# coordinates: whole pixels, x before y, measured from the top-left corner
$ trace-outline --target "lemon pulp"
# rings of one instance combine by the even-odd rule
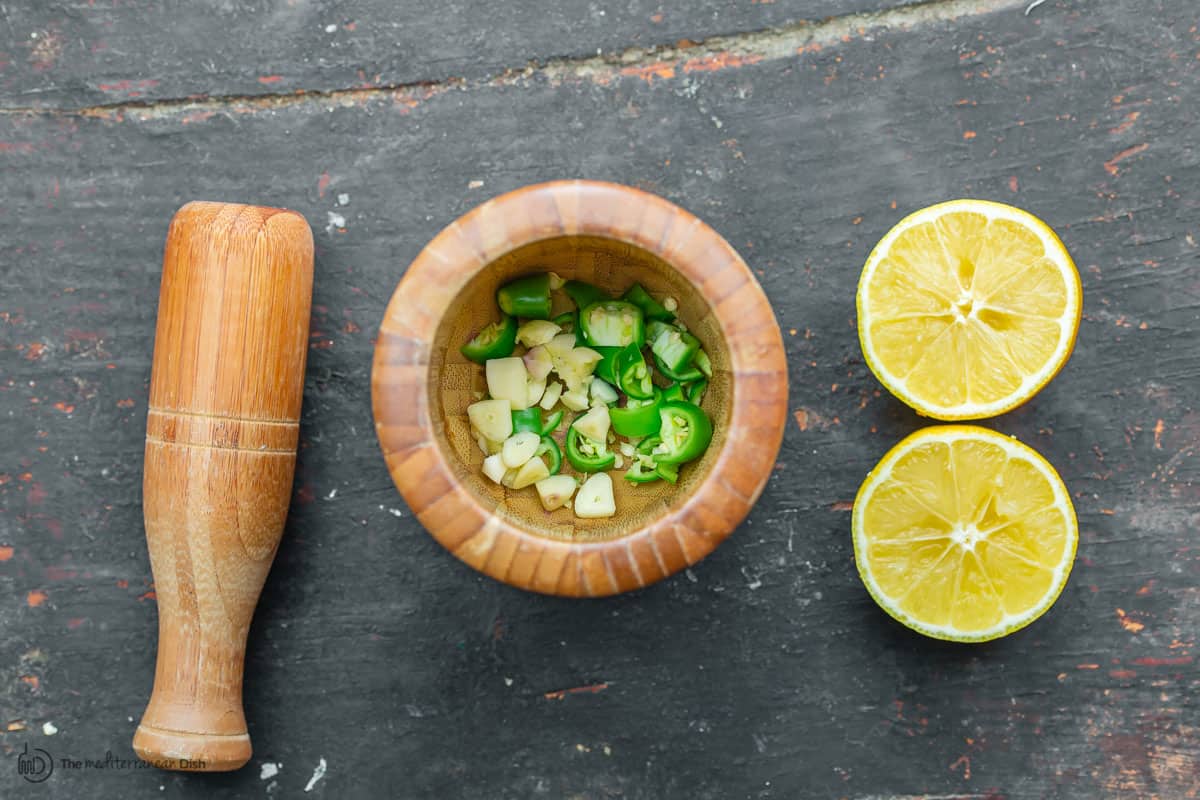
[[[887,388],[923,415],[944,419],[978,418],[1002,413],[1028,400],[1061,369],[1073,346],[1082,310],[1079,275],[1061,240],[1038,218],[1011,206],[979,200],[958,200],[926,208],[902,220],[880,241],[865,265],[858,289],[859,336],[868,365]]]
[[[1033,621],[1052,605],[1067,581],[1077,545],[1077,524],[1072,504],[1059,476],[1043,458],[1024,444],[986,429],[969,426],[944,426],[925,429],[905,439],[883,458],[864,483],[855,502],[853,518],[854,550],[860,573],[870,593],[886,611],[907,626],[933,637],[961,641],[980,641],[1005,635]]]

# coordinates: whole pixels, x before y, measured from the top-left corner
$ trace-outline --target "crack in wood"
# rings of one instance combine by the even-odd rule
[[[711,72],[792,57],[861,38],[884,29],[909,29],[922,24],[952,21],[963,17],[1024,9],[1026,0],[927,0],[892,9],[848,14],[815,22],[803,21],[786,26],[710,37],[690,44],[637,47],[594,56],[530,61],[520,67],[511,67],[493,75],[473,80],[455,76],[444,80],[393,83],[354,89],[304,90],[282,93],[216,95],[204,98],[169,98],[146,101],[132,100],[73,108],[0,107],[0,115],[118,118],[125,114],[135,114],[141,119],[169,118],[179,115],[194,115],[197,119],[228,111],[251,113],[310,104],[326,107],[351,106],[391,96],[393,101],[414,107],[426,99],[456,89],[465,90],[515,86],[537,77],[551,82],[590,81],[604,85],[621,78],[637,77],[648,82],[673,79],[678,73]]]

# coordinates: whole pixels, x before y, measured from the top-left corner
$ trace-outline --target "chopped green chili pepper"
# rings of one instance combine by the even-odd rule
[[[652,345],[662,333],[679,330],[673,326],[661,321],[651,319],[646,322],[646,341]]]
[[[569,280],[564,284],[563,289],[580,310],[594,303],[610,299],[608,294],[600,288],[578,280]]]
[[[543,436],[553,433],[560,425],[563,419],[564,413],[562,408],[552,414],[542,424],[540,432]]]
[[[517,326],[516,318],[505,314],[501,320],[487,325],[473,338],[459,349],[462,355],[472,361],[483,364],[490,359],[510,357],[515,349]]]
[[[617,383],[616,360],[622,348],[616,347],[592,347],[590,348],[601,354],[602,358],[595,368],[593,374],[607,382],[614,385]]]
[[[670,402],[660,405],[661,428],[660,433],[662,443],[654,454],[657,463],[674,464],[686,463],[700,456],[710,444],[713,432],[711,421],[703,410],[689,403],[677,402]]]
[[[652,341],[651,348],[653,354],[669,370],[676,373],[681,372],[688,368],[696,354],[700,350],[701,344],[697,338],[689,333],[672,328],[662,332]]]
[[[609,412],[612,429],[619,435],[634,438],[657,435],[661,426],[661,418],[659,414],[659,407],[662,401],[660,391],[654,387],[654,398],[646,400],[629,400],[627,406],[610,408]]]
[[[679,468],[677,464],[659,463],[655,460],[657,456],[653,451],[663,443],[659,436],[652,436],[642,441],[637,447],[638,461],[641,462],[645,457],[650,459],[654,477],[648,477],[645,473],[650,467],[643,463],[637,480],[630,478],[631,481],[639,483],[651,481],[655,478],[660,478],[671,483],[677,483]]]
[[[651,455],[656,447],[661,444],[662,440],[658,435],[654,435],[645,439],[638,444],[635,451],[644,455]]]
[[[588,346],[608,346],[623,347],[632,343],[640,347],[645,343],[644,320],[641,309],[634,305],[623,301],[607,300],[586,306],[580,313],[579,325]]]
[[[564,333],[575,333],[575,346],[582,346],[585,344],[578,323],[578,311],[566,312],[559,315],[552,320],[556,324],[558,324]]]
[[[556,475],[561,471],[562,453],[560,448],[556,441],[548,436],[542,436],[538,448],[535,453],[535,457],[540,457],[547,454],[550,456],[548,467],[550,475]]]
[[[497,293],[497,301],[502,311],[512,316],[530,319],[549,319],[551,312],[551,300],[548,273],[539,273],[518,278],[501,287]]]
[[[669,311],[657,301],[639,284],[635,283],[625,292],[621,299],[631,303],[641,308],[647,320],[659,320],[665,322],[671,322],[675,319],[675,315]]]
[[[609,447],[615,433],[637,443],[630,458],[624,477],[633,485],[661,480],[677,483],[681,465],[699,458],[712,443],[712,419],[699,407],[713,375],[712,361],[700,342],[668,308],[636,282],[617,299],[599,287],[576,280],[564,282],[556,275],[544,273],[519,276],[500,287],[495,296],[504,316],[488,325],[459,349],[465,357],[480,364],[512,355],[517,345],[518,321],[551,320],[552,293],[562,288],[577,308],[553,317],[554,325],[581,346],[593,347],[601,356],[587,388],[598,414],[606,410],[598,404],[606,403],[611,431],[606,440],[593,440],[572,423],[565,432],[565,457],[578,472],[591,473],[612,469],[618,457]],[[511,412],[512,432],[538,435],[535,455],[553,476],[560,474],[564,459],[563,447],[552,436],[565,420],[562,409],[547,415],[537,406]],[[536,322],[522,338],[525,343],[540,341],[553,330],[547,322]],[[483,471],[495,481],[503,477],[491,463]],[[653,363],[642,349],[649,345]]]
[[[672,369],[665,364],[656,354],[654,357],[656,367],[667,378],[680,383],[688,383],[699,380],[703,378],[703,374],[693,366],[687,366],[683,371],[679,371]]]
[[[581,434],[572,423],[567,432],[566,441],[566,454],[568,460],[575,469],[581,472],[595,472],[607,470],[615,464],[615,453],[607,451],[605,443],[597,442]]]
[[[639,484],[657,481],[660,477],[653,466],[648,466],[641,461],[635,459],[631,466],[625,473],[624,479],[634,484]]]
[[[521,410],[514,410],[511,414],[512,418],[513,434],[524,432],[532,432],[542,436],[543,431],[543,427],[540,408],[535,407]]]
[[[654,390],[651,373],[645,362],[640,348],[635,344],[630,344],[618,352],[615,358],[614,369],[617,386],[631,398],[642,400],[652,399]]]

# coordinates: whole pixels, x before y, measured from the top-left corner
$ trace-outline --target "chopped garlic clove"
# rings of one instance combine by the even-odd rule
[[[507,470],[499,454],[493,454],[484,459],[482,468],[483,474],[495,483],[501,483]]]
[[[511,488],[518,490],[535,484],[540,481],[549,477],[549,470],[542,458],[531,458],[517,471],[513,478]]]
[[[600,518],[615,516],[616,510],[612,479],[607,473],[600,472],[592,475],[580,488],[574,500],[574,511],[576,516],[580,518]]]
[[[521,467],[533,458],[540,442],[540,435],[529,431],[523,431],[508,438],[503,445],[501,456],[505,467],[512,469]]]
[[[560,400],[564,406],[571,410],[580,411],[587,409],[588,405],[588,398],[586,393],[582,391],[571,391],[561,395]]]
[[[598,377],[593,376],[590,383],[589,392],[594,405],[598,403],[607,405],[618,402],[619,396],[617,390],[605,381]]]
[[[521,358],[517,357],[491,359],[486,362],[485,371],[489,394],[496,399],[510,402],[510,410],[520,410],[528,407],[528,372]]]
[[[579,433],[596,442],[606,442],[611,422],[608,406],[600,405],[591,408],[588,412],[573,423],[573,425]]]
[[[468,406],[467,412],[471,425],[478,434],[482,434],[486,439],[502,442],[512,435],[512,424],[511,405],[507,399],[495,399],[476,402]]]
[[[563,388],[562,383],[556,381],[547,386],[539,403],[541,408],[547,411],[551,410],[559,400],[562,394]]]
[[[531,408],[539,404],[547,387],[545,380],[538,382],[531,382],[528,387],[528,407]]]
[[[550,511],[569,506],[578,484],[573,476],[565,475],[556,475],[538,481],[535,486],[544,509]]]
[[[560,326],[546,320],[530,320],[518,328],[516,337],[518,342],[531,349],[549,342],[557,336],[561,330]]]
[[[550,353],[543,344],[532,348],[521,358],[529,374],[531,380],[544,382],[553,368],[554,363]]]

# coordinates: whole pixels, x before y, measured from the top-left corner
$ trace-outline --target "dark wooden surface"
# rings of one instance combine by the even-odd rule
[[[617,59],[644,50],[689,45],[717,37],[781,28],[801,29],[828,18],[916,4],[916,0],[693,0],[675,6],[655,0],[555,0],[551,2],[492,2],[488,0],[445,0],[434,4],[388,0],[346,0],[327,2],[208,0],[190,3],[167,3],[139,0],[40,0],[0,6],[0,32],[7,34],[0,51],[0,100],[11,106],[66,107],[122,101],[142,102],[190,97],[316,92],[379,87],[407,83],[475,79],[557,60],[606,54]]]
[[[1200,410],[1200,133],[1200,37],[1194,0],[1051,0],[1026,16],[1020,3],[951,0],[761,33],[766,26],[866,9],[870,3],[566,3],[543,15],[533,3],[453,3],[475,15],[391,11],[392,3],[337,3],[192,3],[172,29],[145,3],[0,3],[0,106],[0,124],[0,797],[829,798],[1193,798],[1200,795]],[[786,333],[794,410],[774,479],[744,526],[706,562],[650,590],[605,601],[573,602],[523,594],[475,574],[442,551],[411,517],[389,480],[372,431],[367,389],[372,337],[392,288],[420,246],[457,215],[497,192],[560,176],[602,178],[645,186],[697,212],[738,247],[758,273]],[[987,423],[1040,449],[1061,472],[1076,499],[1082,538],[1073,577],[1053,611],[1025,631],[983,647],[934,643],[898,627],[872,604],[852,566],[848,507],[866,470],[920,420],[880,390],[861,360],[854,329],[853,287],[870,246],[906,211],[961,194],[1014,202],[1045,218],[1061,234],[1083,274],[1086,307],[1077,350],[1063,373],[1027,407]],[[70,759],[132,758],[129,742],[152,684],[156,615],[140,510],[142,442],[163,236],[174,209],[193,197],[293,206],[313,224],[318,249],[313,330],[293,512],[251,634],[245,701],[257,755],[243,772],[222,776],[61,767],[40,786],[17,777],[17,756],[28,746]],[[719,34],[719,43],[616,62],[587,53]],[[109,82],[158,80],[140,96],[98,88]],[[517,75],[502,69],[556,56],[576,58]],[[360,66],[372,82],[421,85],[353,91]],[[30,38],[49,29],[62,41],[43,53]],[[322,758],[327,773],[304,792]]]

